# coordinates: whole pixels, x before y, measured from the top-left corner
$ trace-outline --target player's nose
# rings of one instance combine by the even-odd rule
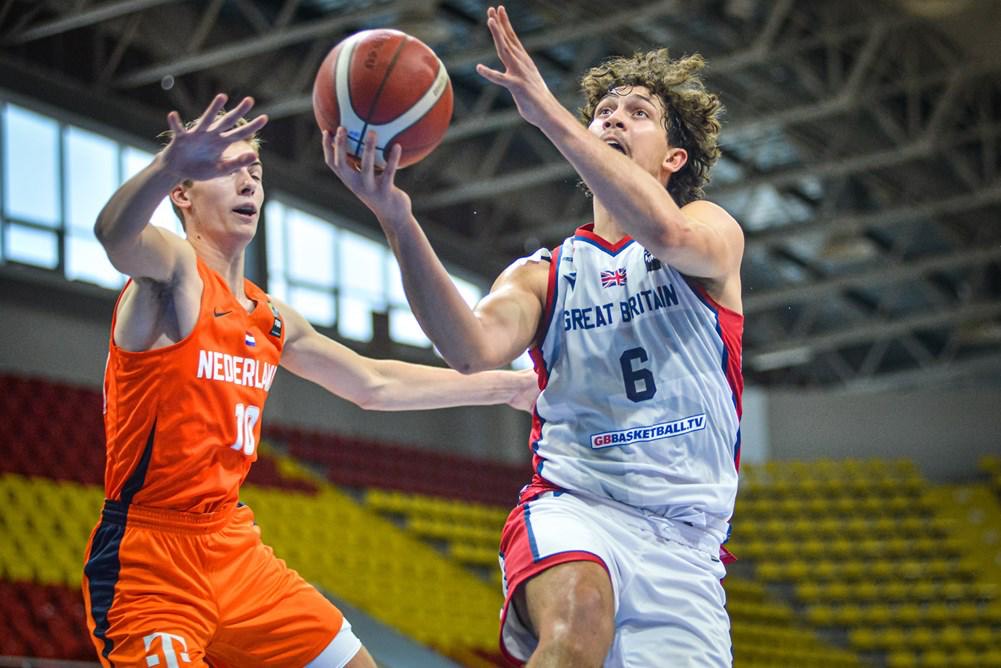
[[[256,191],[257,187],[257,183],[246,168],[237,171],[237,176],[238,192],[242,195],[253,195]]]
[[[614,127],[620,128],[624,128],[624,116],[622,115],[616,110],[606,117],[603,122],[603,128],[606,129]]]

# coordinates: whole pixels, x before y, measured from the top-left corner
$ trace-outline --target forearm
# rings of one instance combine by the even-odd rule
[[[670,244],[671,236],[680,236],[685,226],[685,217],[663,185],[628,157],[610,148],[581,124],[563,107],[554,101],[554,105],[548,110],[539,126],[542,131],[574,168],[600,204],[613,214],[626,232],[646,245],[650,243],[657,247]]]
[[[433,250],[426,236],[412,215],[407,215],[405,219],[396,221],[381,221],[389,243],[399,263],[403,285],[410,306],[421,327],[449,365],[461,372],[468,373],[491,365],[486,362],[489,349],[480,321],[466,303]]]
[[[107,248],[113,248],[137,239],[150,220],[158,205],[170,192],[171,188],[178,183],[179,178],[166,169],[158,155],[149,165],[127,181],[112,196],[98,215],[94,230],[96,237]]]
[[[524,381],[516,373],[508,371],[487,371],[466,375],[448,369],[418,365],[389,360],[380,360],[375,363],[375,370],[378,380],[362,405],[365,409],[387,411],[435,409],[462,406],[508,404],[524,387]]]

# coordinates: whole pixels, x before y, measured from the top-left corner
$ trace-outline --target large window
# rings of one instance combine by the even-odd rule
[[[150,163],[154,153],[4,99],[0,94],[0,263],[20,263],[59,272],[67,278],[118,290],[126,278],[113,268],[92,232],[97,215],[117,187]],[[431,346],[407,304],[396,260],[384,242],[351,230],[348,221],[319,216],[291,204],[278,193],[270,197],[265,209],[268,291],[286,301],[315,324],[335,329],[342,337],[363,342],[373,339],[375,322],[383,317],[391,340],[423,348]],[[183,237],[181,226],[165,197],[153,215],[152,222]],[[484,292],[475,282],[453,275],[453,279],[469,305],[474,305]]]
[[[375,315],[385,316],[388,322],[388,333],[391,340],[419,347],[429,347],[430,343],[419,326],[407,303],[395,258],[385,243],[348,229],[343,220],[321,218],[285,202],[280,194],[273,197],[266,207],[267,260],[270,292],[289,303],[314,323],[336,328],[341,337],[366,342],[373,339]],[[483,290],[473,282],[453,275],[453,280],[471,306],[482,296]]]
[[[60,189],[60,148],[58,124],[53,120],[12,105],[4,105],[1,141],[3,148],[3,242],[3,258],[52,269],[60,266],[60,256],[58,230],[61,224]]]

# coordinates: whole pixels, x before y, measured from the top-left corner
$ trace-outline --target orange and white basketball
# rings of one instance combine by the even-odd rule
[[[383,167],[392,144],[400,144],[402,148],[400,167],[411,165],[427,156],[441,141],[450,123],[453,105],[452,87],[444,65],[430,47],[406,33],[389,29],[377,29],[358,32],[337,44],[325,58],[318,70],[313,86],[313,107],[318,126],[333,133],[339,125],[347,130],[348,154],[356,159],[362,154],[362,143],[367,133],[374,130],[377,134],[376,167]]]

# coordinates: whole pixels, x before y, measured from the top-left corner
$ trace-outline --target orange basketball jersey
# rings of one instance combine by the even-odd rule
[[[244,291],[256,304],[249,314],[234,296],[221,276],[198,259],[198,272],[204,283],[197,322],[188,336],[174,345],[143,352],[127,352],[114,342],[114,321],[104,384],[107,451],[105,490],[106,499],[149,507],[197,513],[213,512],[236,505],[240,486],[255,459],[265,401],[276,374],[284,338],[284,322],[263,291],[247,279]]]

